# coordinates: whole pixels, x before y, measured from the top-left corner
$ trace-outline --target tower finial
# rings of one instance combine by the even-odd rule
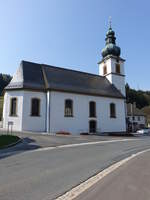
[[[112,18],[113,17],[109,16],[109,29],[113,28],[112,27]]]

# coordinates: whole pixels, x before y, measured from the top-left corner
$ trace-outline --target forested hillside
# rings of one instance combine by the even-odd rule
[[[2,94],[2,92],[5,86],[8,85],[8,84],[10,81],[12,77],[10,75],[4,74],[0,74],[0,97]]]
[[[6,87],[11,80],[12,78],[10,75],[4,74],[0,74],[0,122],[2,118],[3,103],[3,91],[5,87],[5,85]]]
[[[146,106],[149,106],[150,104],[150,91],[146,91],[131,89],[127,83],[126,86],[126,94],[127,102],[130,103],[136,102],[137,107],[141,109],[142,108]]]
[[[130,103],[136,102],[136,106],[141,109],[142,109],[142,110],[145,114],[147,117],[147,122],[150,123],[150,91],[146,91],[131,89],[127,83],[126,86],[126,92],[127,102]]]

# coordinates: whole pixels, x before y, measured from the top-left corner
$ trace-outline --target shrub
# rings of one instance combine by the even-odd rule
[[[6,147],[4,146],[10,145],[14,143],[15,143],[21,139],[17,136],[9,135],[0,135],[0,149]]]
[[[56,132],[56,135],[71,135],[71,133],[66,131],[60,131]]]

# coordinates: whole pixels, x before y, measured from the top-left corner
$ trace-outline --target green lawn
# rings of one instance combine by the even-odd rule
[[[16,142],[20,139],[18,136],[8,135],[0,135],[0,149],[6,147],[4,146],[10,145]]]
[[[0,122],[2,118],[3,105],[3,97],[0,96]]]

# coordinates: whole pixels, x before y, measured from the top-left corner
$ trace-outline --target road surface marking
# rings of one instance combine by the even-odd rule
[[[55,149],[69,148],[73,147],[84,146],[88,145],[101,144],[108,143],[121,142],[132,141],[136,141],[140,139],[119,139],[117,140],[112,140],[92,142],[81,143],[71,144],[62,145],[51,147],[45,147],[32,150],[29,150],[24,152],[20,150],[19,151],[15,150],[11,152],[8,152],[0,153],[0,158],[2,157],[9,156],[14,154],[14,156],[16,152],[22,153],[23,154],[35,152],[47,151]]]
[[[117,140],[101,141],[93,142],[79,143],[75,144],[71,144],[61,145],[53,147],[47,147],[41,148],[34,150],[29,151],[31,152],[46,151],[49,150],[63,148],[74,147],[83,146],[97,144],[111,143],[118,142],[134,141],[140,140],[138,139],[119,139]]]
[[[84,182],[77,186],[72,189],[63,195],[55,199],[56,200],[72,200],[88,189],[103,178],[117,169],[121,166],[129,161],[134,158],[142,154],[150,151],[150,149],[146,149],[148,150],[144,150],[135,154],[133,154],[130,156],[116,163],[105,169],[96,175],[90,178]],[[45,200],[49,200],[47,199],[49,198],[45,199]]]

